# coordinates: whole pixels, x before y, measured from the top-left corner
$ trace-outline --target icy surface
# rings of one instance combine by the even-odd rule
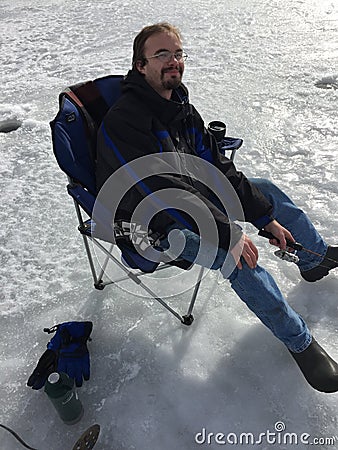
[[[275,422],[284,421],[286,431],[325,438],[337,435],[338,395],[319,394],[306,384],[285,348],[259,322],[215,272],[205,279],[195,310],[196,321],[187,329],[151,300],[130,295],[117,287],[109,287],[101,292],[94,290],[71,202],[65,191],[65,179],[53,158],[48,121],[56,114],[58,93],[67,85],[111,73],[125,73],[130,67],[132,40],[143,25],[162,20],[170,20],[181,28],[188,57],[184,81],[190,89],[191,99],[207,121],[217,119],[226,121],[230,135],[242,137],[245,143],[237,157],[238,168],[251,176],[268,177],[283,187],[310,216],[326,240],[337,244],[338,168],[337,162],[338,140],[338,6],[334,0],[232,0],[213,2],[203,0],[129,1],[2,0],[0,7],[1,33],[1,81],[0,119],[22,119],[23,125],[16,132],[0,135],[1,155],[1,261],[0,422],[15,429],[30,445],[40,449],[61,450],[70,449],[82,432],[93,423],[101,424],[100,439],[95,449],[188,450],[198,448],[219,448],[214,439],[210,445],[195,443],[195,435],[203,429],[213,433],[262,433],[274,430]],[[92,377],[79,391],[85,410],[83,421],[71,427],[61,424],[44,393],[30,390],[25,383],[49,339],[41,329],[63,321],[90,319],[95,323],[90,346]],[[296,267],[276,259],[269,245],[248,228],[248,232],[260,249],[260,261],[274,275],[290,303],[307,321],[320,343],[337,359],[338,355],[337,316],[337,271],[312,286],[300,280]],[[16,440],[0,428],[0,448],[6,450],[22,448]],[[303,443],[288,445],[264,441],[255,448],[309,448]],[[188,302],[188,293],[170,299],[183,312]],[[337,448],[337,440],[334,446],[323,443],[320,448]],[[251,448],[249,443],[232,447]]]

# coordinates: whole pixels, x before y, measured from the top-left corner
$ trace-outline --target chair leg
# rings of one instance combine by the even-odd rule
[[[105,286],[107,284],[111,284],[109,283],[105,283],[104,284],[103,279],[105,272],[106,268],[110,259],[110,256],[106,256],[106,257],[101,267],[101,269],[98,278],[98,282],[95,286],[97,289],[102,290]],[[110,248],[108,251],[111,253],[114,247],[114,244],[111,244]]]
[[[99,247],[106,256],[114,261],[126,274],[129,278],[137,284],[145,291],[155,300],[158,302],[177,318],[182,323],[186,325],[191,325],[193,321],[192,311],[199,288],[203,274],[204,268],[202,267],[199,273],[197,282],[195,286],[191,302],[189,308],[187,316],[182,316],[176,311],[167,304],[162,298],[157,296],[146,284],[144,284],[140,278],[143,274],[136,274],[132,272],[127,268],[98,241],[94,238],[91,238],[95,244]]]
[[[109,251],[95,238],[81,233],[83,238],[84,243],[88,259],[94,282],[95,288],[101,290],[109,283],[104,283],[102,279],[109,261],[109,259],[113,260],[126,274],[128,277],[145,290],[151,297],[157,301],[177,318],[182,323],[186,325],[191,325],[194,319],[192,313],[195,302],[197,296],[204,271],[203,267],[200,269],[197,280],[190,303],[187,314],[182,316],[167,304],[162,298],[157,296],[150,288],[141,281],[140,275],[132,272],[128,269],[116,258],[112,254],[114,244],[111,245]],[[89,244],[89,239],[96,245],[97,245],[106,256],[101,268],[99,275],[97,274]],[[78,204],[74,201],[80,227],[84,226],[82,215]],[[114,281],[110,282],[114,284]]]
[[[191,325],[194,319],[192,313],[195,303],[200,286],[202,279],[204,271],[204,267],[202,265],[201,267],[198,276],[197,281],[195,285],[190,304],[186,315],[183,315],[183,323],[186,325]]]
[[[83,235],[82,234],[84,244],[86,251],[87,256],[91,271],[94,283],[95,288],[99,289],[103,289],[103,287],[100,287],[102,282],[102,281],[97,275],[96,271],[91,252],[87,236]]]
[[[101,290],[105,287],[102,283],[101,276],[99,278],[97,275],[94,263],[89,244],[88,238],[85,234],[81,233],[83,240],[87,256],[91,271],[94,283],[95,288]],[[79,206],[77,202],[73,199],[78,220],[79,226],[83,228],[84,227],[84,223],[81,211]]]
[[[183,317],[166,303],[162,298],[157,296],[153,291],[140,280],[138,278],[138,282],[137,283],[147,292],[151,295],[151,297],[157,301],[170,312],[183,323],[185,323]]]

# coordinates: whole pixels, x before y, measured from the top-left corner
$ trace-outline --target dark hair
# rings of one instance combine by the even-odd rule
[[[133,52],[132,65],[133,69],[136,69],[136,64],[139,60],[145,66],[146,60],[144,54],[144,49],[145,43],[148,38],[154,34],[164,32],[168,33],[172,33],[181,40],[181,33],[177,27],[166,22],[163,22],[147,26],[142,29],[135,38],[133,45]]]

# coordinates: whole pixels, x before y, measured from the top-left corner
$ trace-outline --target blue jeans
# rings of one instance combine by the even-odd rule
[[[250,269],[242,257],[243,270],[236,268],[229,275],[225,275],[230,282],[231,286],[238,295],[254,313],[272,332],[280,340],[293,352],[301,352],[307,348],[311,342],[312,336],[304,320],[289,305],[282,294],[272,276],[263,268],[258,265],[255,269]],[[310,249],[322,255],[326,253],[327,245],[315,229],[313,225],[303,211],[298,208],[279,188],[269,181],[264,179],[250,179],[251,182],[258,186],[260,190],[273,206],[273,215],[277,221],[290,231],[296,240],[306,248]],[[194,262],[199,251],[200,241],[199,235],[176,224],[168,227],[167,232],[178,227],[186,239],[184,248],[180,256],[187,261]],[[321,263],[323,259],[299,250],[298,255],[300,259],[298,266],[301,271],[308,270]],[[211,269],[224,271],[224,263],[227,253],[224,249],[219,248]],[[169,241],[165,239],[160,242],[163,249],[169,249]],[[203,265],[203,256],[199,255],[199,264]]]

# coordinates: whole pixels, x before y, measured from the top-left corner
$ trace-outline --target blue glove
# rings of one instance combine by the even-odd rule
[[[58,325],[50,329],[49,332],[52,332],[56,330],[56,334],[47,345],[47,349],[54,351],[58,356],[57,371],[66,373],[71,378],[75,379],[76,386],[78,387],[82,386],[83,379],[88,381],[90,377],[90,363],[89,354],[87,346],[87,342],[91,333],[93,325],[89,320],[88,322],[66,322]]]
[[[44,329],[45,332],[50,333],[57,332],[47,345],[47,349],[40,358],[36,367],[28,380],[27,385],[36,390],[41,389],[44,385],[49,375],[53,372],[57,371],[66,373],[71,378],[75,379],[76,386],[81,387],[83,379],[89,380],[90,376],[90,365],[89,354],[87,344],[93,326],[92,322],[68,322],[57,325],[51,328]]]

